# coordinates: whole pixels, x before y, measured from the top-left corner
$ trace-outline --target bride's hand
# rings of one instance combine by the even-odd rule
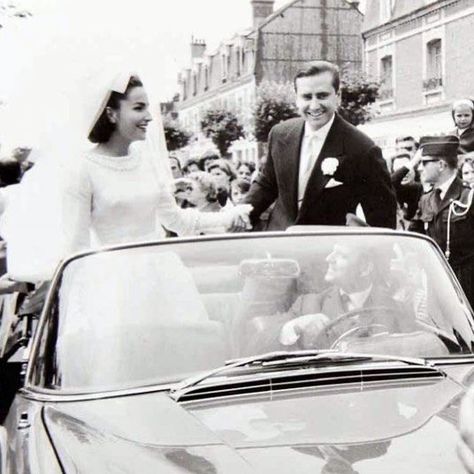
[[[227,229],[227,231],[232,232],[242,232],[248,230],[252,228],[249,215],[253,208],[250,204],[241,204],[236,206],[228,211],[231,216],[231,220],[230,224]]]

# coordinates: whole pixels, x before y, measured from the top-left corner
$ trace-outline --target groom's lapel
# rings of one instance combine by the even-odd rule
[[[308,181],[302,205],[300,209],[300,215],[304,213],[305,209],[312,205],[331,178],[331,176],[323,175],[321,168],[321,164],[324,159],[330,157],[338,157],[343,155],[343,145],[341,129],[341,120],[337,114],[330,129],[320,153],[312,171],[311,175]]]
[[[283,157],[281,166],[282,172],[281,176],[287,177],[284,180],[287,185],[286,193],[291,202],[291,208],[294,215],[290,217],[296,218],[297,212],[298,180],[299,173],[300,152],[304,129],[304,120],[302,119],[291,124],[286,134],[283,135],[281,139],[283,153],[280,155]]]

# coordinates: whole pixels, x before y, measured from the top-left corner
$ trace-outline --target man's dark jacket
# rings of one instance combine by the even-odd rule
[[[397,200],[404,213],[404,219],[411,220],[417,212],[419,200],[423,194],[423,185],[419,182],[415,181],[403,184],[403,180],[408,173],[409,169],[404,166],[392,173],[391,178],[392,184],[395,191]]]
[[[459,137],[458,155],[470,153],[474,151],[474,126],[471,124],[468,128],[463,131],[460,136],[457,129],[451,131],[448,135],[454,135]]]
[[[426,193],[421,197],[417,213],[410,225],[409,230],[426,234],[432,238],[439,246],[444,253],[447,249],[448,219],[450,224],[449,262],[457,276],[472,306],[474,307],[474,206],[472,202],[471,188],[463,183],[461,179],[456,178],[449,187],[439,206],[436,203],[434,190]],[[454,200],[470,206],[466,209],[455,205],[456,212],[450,214],[449,209]]]
[[[322,149],[309,178],[302,204],[299,210],[297,204],[300,150],[304,132],[304,120],[300,118],[291,119],[274,126],[269,134],[267,160],[263,169],[255,181],[246,197],[245,201],[253,205],[251,217],[255,225],[260,215],[275,201],[266,230],[283,230],[292,225],[346,225],[346,214],[355,213],[357,205],[361,203],[368,225],[394,228],[396,224],[396,201],[389,174],[380,149],[370,138],[336,114],[335,118]],[[321,164],[327,158],[337,158],[338,166],[333,175],[323,174]],[[343,184],[331,186],[336,181]]]

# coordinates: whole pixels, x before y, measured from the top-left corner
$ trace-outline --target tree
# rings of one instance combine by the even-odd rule
[[[380,84],[375,81],[371,80],[361,73],[351,72],[345,72],[342,77],[340,89],[341,99],[341,104],[339,111],[341,116],[354,125],[362,124],[368,121],[372,118],[373,114],[371,106],[377,100]]]
[[[292,83],[279,83],[272,81],[262,81],[257,88],[256,106],[253,113],[255,125],[255,136],[258,142],[267,142],[269,132],[273,126],[283,121],[294,117],[298,115],[297,109],[295,105],[295,95]]]
[[[208,109],[201,121],[201,128],[205,136],[212,140],[219,150],[222,156],[226,156],[229,148],[232,142],[244,137],[244,129],[237,117],[232,111],[221,108]]]
[[[191,139],[192,133],[185,129],[175,120],[169,117],[164,117],[163,123],[165,136],[167,147],[169,151],[173,151],[183,147],[187,145]]]

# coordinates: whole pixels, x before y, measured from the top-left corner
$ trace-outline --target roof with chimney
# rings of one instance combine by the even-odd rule
[[[293,5],[298,2],[303,0],[292,0],[287,3],[276,10],[264,20],[261,24],[256,27],[251,29],[248,34],[252,33],[260,29],[269,23],[274,19],[282,14]],[[350,0],[343,0],[360,13],[361,17],[363,15],[358,8],[360,1]]]
[[[282,82],[290,79],[303,62],[319,58],[330,60],[342,66],[360,67],[362,59],[362,46],[361,29],[363,16],[358,8],[359,2],[347,0],[290,0],[273,12],[274,0],[250,0],[253,10],[253,26],[235,33],[222,41],[214,48],[206,50],[204,41],[197,41],[193,38],[191,46],[192,57],[191,65],[183,69],[179,77],[179,82],[183,88],[182,96],[198,102],[200,94],[207,94],[219,87],[229,90],[232,83],[248,81],[251,75],[258,83],[265,78]]]
[[[231,42],[239,37],[246,37],[253,36],[257,31],[261,29],[265,26],[270,23],[276,18],[284,14],[284,12],[297,3],[305,0],[291,0],[283,5],[268,16],[258,26],[254,27],[248,27],[233,34],[232,36],[225,40],[221,41],[221,43],[212,50],[207,51],[206,54],[211,55],[215,54],[220,48],[224,44]],[[358,7],[361,1],[355,0],[342,0],[348,4],[363,16]],[[374,0],[378,2],[380,0]]]

